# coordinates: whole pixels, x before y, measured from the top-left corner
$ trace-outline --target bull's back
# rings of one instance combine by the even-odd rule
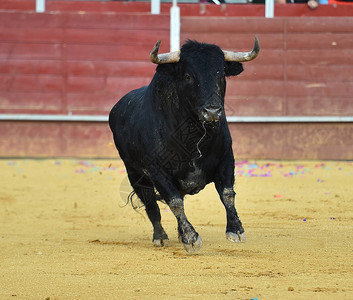
[[[111,110],[109,116],[109,124],[111,129],[113,133],[118,133],[119,129],[121,130],[123,126],[130,122],[134,115],[134,114],[138,113],[138,110],[142,103],[145,93],[147,86],[134,90],[130,92],[121,98],[114,106]]]

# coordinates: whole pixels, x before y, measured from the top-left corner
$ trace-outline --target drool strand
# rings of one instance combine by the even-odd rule
[[[197,150],[199,154],[200,155],[192,160],[194,161],[201,158],[202,156],[202,154],[199,147],[200,144],[205,137],[207,133],[206,129],[204,124],[206,123],[204,122],[202,122],[202,126],[204,130],[204,133],[200,140],[198,142],[196,146]]]

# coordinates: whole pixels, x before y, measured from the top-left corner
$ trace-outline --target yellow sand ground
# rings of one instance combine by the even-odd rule
[[[203,240],[203,248],[194,255],[187,254],[177,237],[175,218],[165,204],[160,204],[163,224],[170,238],[169,247],[156,249],[152,244],[152,227],[142,207],[135,212],[125,201],[130,189],[124,167],[120,160],[18,160],[0,159],[0,299],[210,299],[353,299],[353,162],[322,162],[312,161],[292,162],[254,161],[237,163],[236,206],[246,232],[247,242],[243,244],[231,243],[225,239],[225,212],[212,184],[197,195],[185,197],[186,213]]]

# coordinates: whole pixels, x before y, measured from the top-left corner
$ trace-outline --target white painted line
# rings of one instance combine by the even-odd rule
[[[353,122],[353,116],[238,116],[230,116],[226,118],[228,122],[233,123],[243,122],[250,123],[271,123],[275,122],[288,123],[301,123],[334,122]]]
[[[230,123],[321,123],[332,122],[336,123],[347,122],[353,122],[353,116],[229,116],[226,120]],[[51,121],[74,122],[108,122],[108,115],[71,115],[39,114],[0,114],[0,121]]]
[[[0,121],[53,121],[76,122],[107,122],[108,120],[108,116],[106,115],[57,115],[53,114],[49,115],[45,114],[0,114]]]

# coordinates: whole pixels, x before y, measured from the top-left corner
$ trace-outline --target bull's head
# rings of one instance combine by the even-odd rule
[[[151,62],[158,64],[157,71],[172,76],[176,85],[178,97],[182,99],[189,108],[194,111],[202,122],[217,122],[224,114],[224,99],[226,88],[226,82],[225,77],[238,75],[243,71],[242,62],[250,61],[257,57],[260,50],[258,39],[255,37],[254,49],[250,52],[241,52],[223,51],[218,46],[190,41],[183,45],[180,51],[176,51],[168,53],[158,54],[159,47],[161,41],[158,41],[151,52],[150,57]]]

